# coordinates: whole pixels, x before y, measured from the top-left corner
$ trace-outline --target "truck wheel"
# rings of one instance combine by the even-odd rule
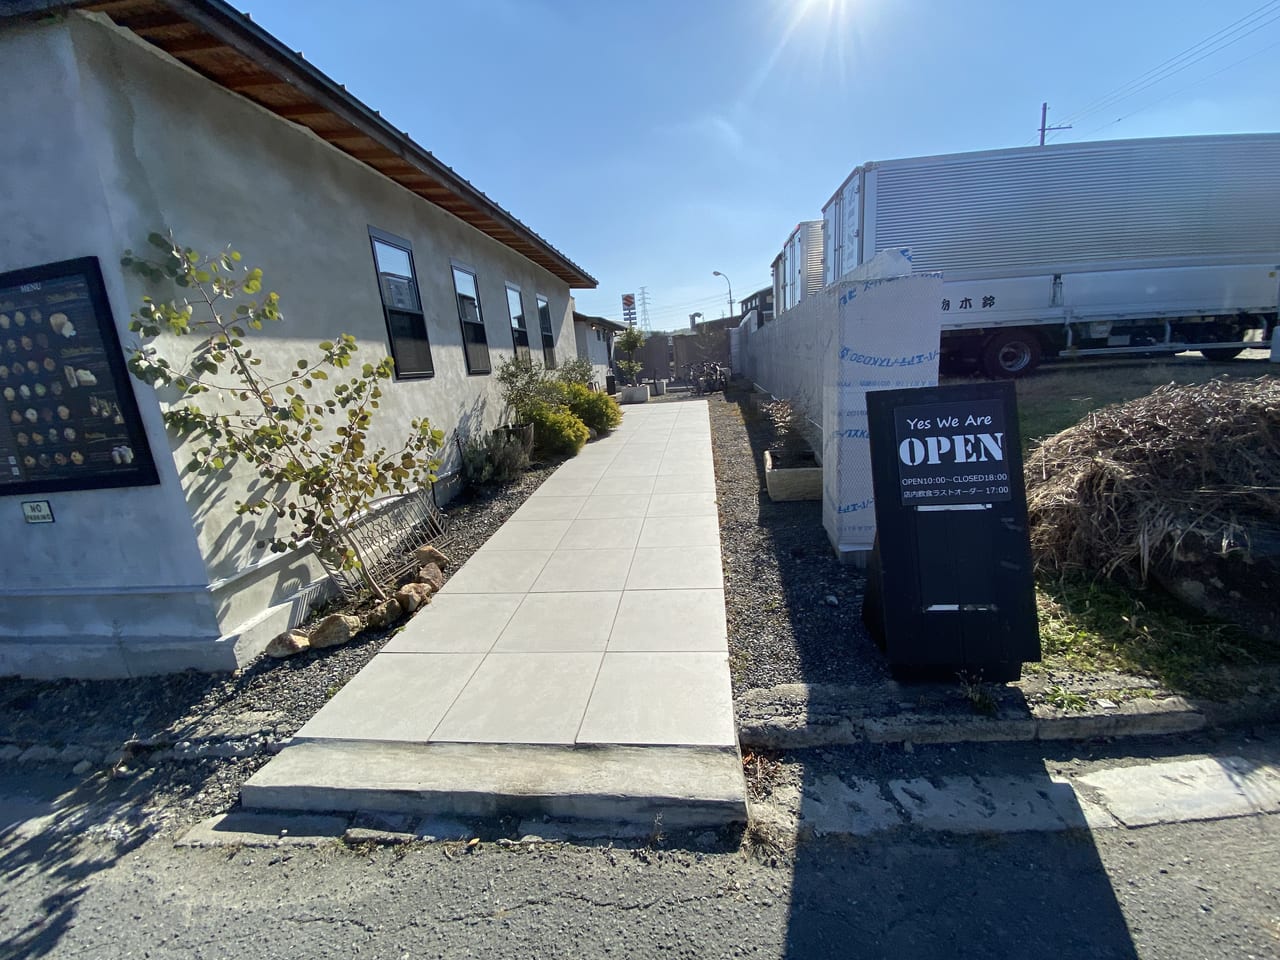
[[[1233,359],[1241,353],[1244,348],[1206,348],[1199,351],[1205,359],[1215,362],[1225,362]]]
[[[996,333],[984,344],[981,357],[981,365],[984,373],[991,379],[1015,378],[1026,375],[1037,367],[1041,359],[1041,348],[1039,338],[1028,330],[1015,329]]]

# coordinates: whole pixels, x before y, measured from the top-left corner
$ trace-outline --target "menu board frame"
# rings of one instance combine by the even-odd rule
[[[160,482],[128,370],[97,257],[83,257],[0,273],[0,292],[58,281],[80,281],[84,285],[93,322],[105,356],[98,358],[100,370],[103,363],[110,382],[102,385],[102,394],[111,394],[119,420],[112,421],[127,437],[127,462],[114,462],[97,469],[88,463],[74,476],[15,479],[10,477],[10,465],[5,457],[0,457],[0,497],[68,491],[156,485]],[[0,394],[0,409],[6,417],[0,428],[14,434],[15,428],[8,419],[11,411],[24,401],[11,402]],[[1,342],[14,331],[0,331]],[[39,287],[24,292],[38,295]],[[81,309],[78,322],[84,322],[84,313]]]

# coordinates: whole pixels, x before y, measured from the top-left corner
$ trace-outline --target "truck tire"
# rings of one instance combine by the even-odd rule
[[[1203,357],[1207,360],[1215,362],[1225,362],[1233,359],[1241,353],[1244,348],[1235,348],[1225,347],[1223,348],[1206,348],[1199,351]]]
[[[1012,329],[995,333],[983,346],[981,356],[981,368],[990,379],[1004,379],[1024,376],[1034,370],[1040,363],[1042,351],[1038,336],[1033,332],[1023,329]]]

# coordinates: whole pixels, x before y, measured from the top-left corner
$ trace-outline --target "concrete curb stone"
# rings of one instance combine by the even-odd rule
[[[1000,690],[993,715],[981,715],[966,706],[958,706],[955,687],[904,687],[890,681],[877,687],[795,684],[748,690],[734,700],[741,747],[759,749],[795,749],[863,743],[955,743],[1044,741],[1165,735],[1192,732],[1209,726],[1263,723],[1280,718],[1280,696],[1252,696],[1229,704],[1194,701],[1152,690],[1152,696],[1116,702],[1105,698],[1106,686],[1096,691],[1105,706],[1094,704],[1082,711],[1068,711],[1041,704],[1029,705],[1020,690]]]

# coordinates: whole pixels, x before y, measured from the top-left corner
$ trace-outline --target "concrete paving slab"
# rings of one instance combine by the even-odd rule
[[[513,517],[505,523],[481,546],[480,551],[489,552],[496,550],[554,550],[574,521],[566,519],[544,520],[518,520]]]
[[[552,555],[530,588],[530,592],[620,591],[626,583],[632,560],[632,549],[622,549],[605,549],[559,550]]]
[[[884,796],[878,784],[871,781],[856,779],[846,782],[836,776],[830,775],[818,779],[804,788],[800,805],[801,829],[818,837],[834,834],[862,836],[901,826],[904,821],[894,804]]]
[[[568,497],[545,496],[528,499],[512,516],[512,520],[557,520],[564,519],[571,520],[576,518],[587,498],[586,496]]]
[[[213,817],[197,824],[183,834],[175,843],[176,847],[191,848],[238,846],[250,847],[305,846],[318,846],[339,841],[348,825],[348,817],[332,816],[245,812],[240,811]]]
[[[586,498],[577,515],[578,519],[632,518],[645,516],[650,498],[640,495],[594,495]]]
[[[524,598],[526,594],[484,594],[442,593],[433,597],[431,604],[416,614],[383,648],[382,653],[488,653]]]
[[[727,633],[723,590],[717,589],[698,590],[626,591],[621,596],[621,600],[609,639],[608,650],[615,652],[639,651],[698,652],[727,653]]]
[[[700,745],[729,747],[736,745],[732,701],[725,653],[687,653],[609,652],[605,656],[577,738],[579,743]]]
[[[1078,777],[1077,782],[1098,795],[1103,805],[1125,825],[1131,827],[1199,820],[1223,819],[1273,811],[1280,794],[1275,791],[1277,769],[1252,765],[1239,756],[1155,763],[1100,771]]]
[[[621,595],[621,591],[528,594],[495,644],[494,652],[512,652],[605,651],[614,623]]]
[[[654,488],[657,478],[653,476],[624,476],[602,478],[593,491],[593,495],[600,496],[630,496],[641,497],[647,502],[648,497],[654,492]]]
[[[551,653],[490,653],[435,729],[432,740],[483,743],[573,744],[597,675],[602,655],[594,652],[559,652]]]
[[[484,653],[395,653],[378,655],[337,693],[328,704],[298,731],[295,738],[367,740],[426,741],[483,661]]]
[[[531,495],[530,499],[549,496],[586,496],[590,495],[599,479],[598,477],[568,477],[560,478],[554,475],[547,480]]]
[[[699,516],[718,517],[718,510],[714,493],[689,492],[677,494],[654,494],[650,499],[646,516],[651,517],[690,517]]]
[[[723,575],[719,545],[708,547],[683,547],[637,548],[626,582],[626,590],[723,589]]]
[[[637,518],[586,518],[575,520],[559,543],[559,550],[591,549],[632,550],[639,541],[644,520]]]
[[[996,777],[943,777],[936,784],[924,778],[889,781],[889,789],[914,825],[927,829],[960,833],[1046,831],[1088,828],[1089,820],[1070,785],[1046,777],[1040,778]]]
[[[247,781],[242,789],[242,802],[254,809],[320,810],[355,809],[413,812],[432,811],[434,816],[467,817],[520,817],[652,823],[659,814],[665,829],[708,827],[746,821],[745,783],[737,750],[684,747],[543,747],[519,744],[369,744],[314,742],[291,745]]]
[[[634,477],[656,477],[661,461],[660,457],[631,457],[625,454],[610,465],[602,479],[612,479]]]
[[[718,518],[707,516],[703,517],[649,517],[645,519],[636,545],[644,548],[701,546],[718,547],[720,543]]]
[[[693,493],[714,494],[715,490],[715,481],[714,472],[701,474],[661,475],[656,477],[652,491],[653,494],[689,494]]]
[[[502,594],[528,591],[552,555],[550,550],[496,551],[477,551],[446,583],[440,594]]]

